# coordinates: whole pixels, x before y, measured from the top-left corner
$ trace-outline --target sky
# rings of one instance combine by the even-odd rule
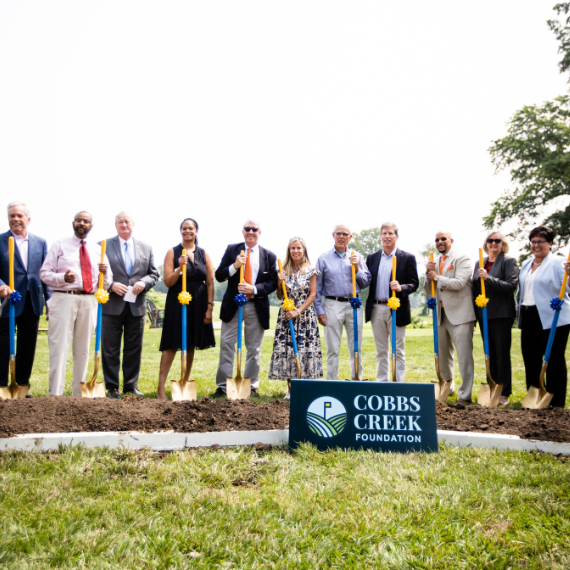
[[[260,221],[260,243],[283,258],[290,236],[303,236],[312,261],[333,245],[332,230],[337,223],[347,224],[356,232],[392,221],[398,225],[400,248],[416,254],[442,229],[452,232],[456,248],[475,259],[485,234],[482,222],[492,203],[511,185],[508,173],[495,174],[488,150],[494,140],[506,135],[508,119],[524,105],[538,104],[567,92],[568,85],[558,69],[558,43],[545,21],[556,17],[552,0],[409,1],[405,2],[316,0],[270,2],[266,0],[168,1],[0,1],[0,190],[4,202],[24,200],[33,211],[29,231],[52,242],[72,234],[71,221],[80,209],[93,213],[92,237],[98,240],[115,236],[114,215],[129,210],[136,222],[135,237],[152,244],[157,264],[162,264],[167,250],[180,242],[179,226],[185,216],[199,221],[199,241],[217,267],[227,245],[241,240],[241,229],[247,218]]]

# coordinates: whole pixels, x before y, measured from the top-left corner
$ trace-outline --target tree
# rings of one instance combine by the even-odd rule
[[[423,308],[419,316],[425,316],[429,314],[429,310],[426,304],[427,300],[427,297],[424,291],[425,274],[421,274],[419,277],[419,286],[417,291],[410,296],[411,308]],[[428,243],[419,251],[419,256],[422,262],[425,264],[430,261],[430,253],[437,253],[437,249],[433,243]]]
[[[153,288],[155,292],[166,293],[168,293],[168,287],[165,285],[164,280],[164,266],[159,264],[158,269],[160,276],[160,280],[155,284],[154,288]]]
[[[557,234],[554,250],[570,242],[570,204],[560,209],[559,202],[570,194],[570,96],[563,95],[541,105],[526,106],[516,112],[508,124],[508,133],[506,137],[494,141],[489,150],[496,171],[509,170],[514,187],[506,191],[492,206],[490,214],[483,220],[486,228],[492,229],[508,221],[516,221],[516,228],[508,235],[518,239],[527,234],[529,227],[541,224],[552,227]],[[570,71],[570,17],[566,17],[564,25],[555,19],[547,22],[561,44],[558,51],[564,54],[559,64],[561,72]],[[555,5],[554,9],[558,15],[570,12],[570,2]],[[544,212],[555,208],[553,213]]]

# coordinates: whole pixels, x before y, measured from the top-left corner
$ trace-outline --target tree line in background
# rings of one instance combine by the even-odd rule
[[[508,190],[492,205],[491,212],[483,221],[486,228],[494,229],[508,222],[515,222],[515,229],[508,235],[519,240],[525,240],[530,228],[540,224],[551,227],[557,234],[553,247],[554,251],[567,244],[570,240],[570,145],[570,98],[568,93],[539,105],[526,106],[515,113],[508,123],[508,133],[506,137],[494,141],[489,150],[496,171],[509,170],[514,187]],[[559,63],[560,73],[568,73],[570,69],[570,2],[556,4],[553,9],[559,15],[567,15],[562,24],[559,20],[548,20],[547,24],[560,42],[559,51],[563,56]],[[521,260],[531,255],[528,242]]]

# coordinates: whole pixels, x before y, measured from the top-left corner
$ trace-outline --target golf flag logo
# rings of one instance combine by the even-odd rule
[[[332,397],[325,396],[318,398],[311,403],[307,410],[307,420],[309,428],[315,435],[325,438],[331,438],[341,433],[345,428],[347,421],[347,411],[343,404],[338,400]]]

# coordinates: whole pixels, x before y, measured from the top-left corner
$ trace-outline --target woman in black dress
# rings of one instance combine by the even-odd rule
[[[187,290],[193,298],[187,306],[187,357],[186,382],[190,375],[195,349],[207,349],[215,346],[212,318],[214,293],[213,268],[208,254],[197,245],[198,222],[188,217],[181,224],[182,243],[169,250],[164,261],[164,282],[169,288],[166,301],[161,343],[159,349],[162,353],[159,376],[157,399],[166,400],[165,385],[171,366],[177,351],[181,349],[182,341],[181,326],[181,317],[182,311],[178,296],[182,289],[181,265],[186,263]],[[186,250],[186,256],[182,255],[182,249]]]

